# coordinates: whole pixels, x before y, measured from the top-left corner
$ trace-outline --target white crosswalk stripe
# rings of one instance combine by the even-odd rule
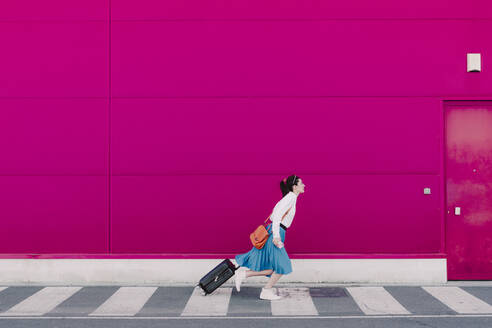
[[[220,288],[215,291],[211,294],[203,296],[199,287],[195,288],[184,309],[180,316],[223,316],[227,315],[230,300],[232,292],[232,288]]]
[[[7,287],[0,287],[0,292],[5,289],[7,289]]]
[[[492,306],[476,297],[468,293],[462,289],[458,287],[421,287],[425,290],[430,294],[439,300],[447,306],[457,312],[461,314],[487,314],[492,313]]]
[[[152,295],[156,291],[157,287],[121,287],[109,298],[100,306],[96,310],[89,314],[91,316],[133,316],[138,313]]]
[[[3,316],[40,316],[50,311],[81,289],[83,287],[46,287],[7,310],[6,312],[0,313]]]
[[[272,315],[277,316],[286,316],[293,315],[291,316],[302,315],[311,315],[315,316],[319,314],[316,308],[310,295],[309,288],[279,288],[277,293],[285,298],[271,302]]]
[[[404,308],[395,298],[382,287],[347,287],[347,291],[350,293],[354,300],[363,312],[368,315],[397,314],[412,314]]]

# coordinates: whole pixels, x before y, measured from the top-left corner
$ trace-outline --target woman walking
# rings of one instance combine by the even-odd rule
[[[304,192],[305,186],[300,178],[294,174],[280,181],[280,188],[284,197],[276,204],[270,217],[272,223],[267,226],[269,237],[263,248],[259,249],[253,247],[249,252],[235,256],[237,264],[250,269],[246,271],[241,270],[236,274],[235,283],[237,291],[239,292],[241,283],[247,278],[253,276],[264,276],[271,277],[260,293],[260,299],[271,300],[277,300],[282,297],[275,293],[273,287],[282,275],[292,273],[291,261],[284,247],[284,244],[286,231],[292,223],[295,213],[296,201],[299,194]]]

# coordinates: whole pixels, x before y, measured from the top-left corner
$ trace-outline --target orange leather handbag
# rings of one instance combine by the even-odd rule
[[[258,226],[254,232],[250,234],[250,239],[254,247],[258,249],[262,249],[267,241],[269,237],[269,234],[265,226],[265,225],[270,218],[271,214],[264,222],[262,225]],[[289,208],[282,218],[281,223],[285,217],[290,210],[290,208]]]

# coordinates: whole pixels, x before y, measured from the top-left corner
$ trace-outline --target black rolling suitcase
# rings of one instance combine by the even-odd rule
[[[198,286],[203,290],[203,294],[206,295],[210,294],[218,288],[233,276],[235,272],[240,266],[236,267],[229,259],[223,261],[208,273],[204,277],[200,279]]]

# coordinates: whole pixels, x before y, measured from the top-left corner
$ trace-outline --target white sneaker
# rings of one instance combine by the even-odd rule
[[[239,270],[235,276],[235,283],[236,289],[239,293],[240,289],[240,286],[242,282],[246,279],[246,271],[242,270],[240,272]]]
[[[276,294],[273,288],[262,288],[262,290],[260,294],[260,299],[267,300],[278,300],[282,298],[282,297]]]

